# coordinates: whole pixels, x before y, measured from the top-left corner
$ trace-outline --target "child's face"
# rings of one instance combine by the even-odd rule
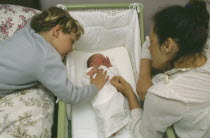
[[[96,54],[93,58],[93,61],[91,62],[91,66],[97,67],[101,65],[104,65],[105,67],[105,61],[106,59],[104,55],[100,54]]]

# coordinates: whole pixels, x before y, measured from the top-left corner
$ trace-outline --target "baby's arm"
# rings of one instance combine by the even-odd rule
[[[90,84],[90,76],[93,76],[97,71],[97,69],[93,67],[89,68],[84,72],[82,80],[82,85],[86,85]]]

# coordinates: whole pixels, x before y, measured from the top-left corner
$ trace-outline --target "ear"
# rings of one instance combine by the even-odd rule
[[[161,49],[162,53],[166,54],[166,55],[170,54],[174,52],[173,49],[174,51],[176,46],[177,48],[177,46],[174,40],[170,38],[166,38],[168,39],[162,44]]]
[[[53,36],[57,38],[59,37],[59,36],[62,32],[62,26],[60,25],[56,25],[56,26],[52,28]]]

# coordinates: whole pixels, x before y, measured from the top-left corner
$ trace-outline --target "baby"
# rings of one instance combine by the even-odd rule
[[[91,104],[93,108],[96,115],[97,122],[100,133],[101,132],[100,136],[104,138],[107,138],[113,135],[127,124],[129,120],[129,109],[127,101],[123,95],[117,91],[115,87],[108,81],[107,82],[97,95],[91,102]],[[109,75],[110,80],[114,75],[119,75],[119,73],[116,67],[113,67],[108,57],[106,57],[103,55],[99,53],[95,54],[94,54],[88,59],[87,64],[88,69],[85,71],[82,84],[89,84],[90,82],[90,76],[91,76],[95,77],[97,70],[98,69],[102,69],[107,71],[107,75]]]

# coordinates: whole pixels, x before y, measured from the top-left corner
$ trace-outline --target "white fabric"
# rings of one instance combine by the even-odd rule
[[[100,133],[100,137],[107,138],[111,136],[122,128],[129,122],[130,116],[130,112],[127,99],[120,93],[117,90],[110,82],[111,81],[107,81],[105,85],[99,92],[91,101],[91,104],[95,113],[97,121],[97,125],[99,129]],[[99,69],[104,69],[102,70],[107,71],[107,75],[109,76],[109,80],[114,76],[116,75],[120,75],[117,68],[116,67],[112,67],[108,68],[104,66],[100,66]],[[82,79],[82,84],[86,85],[90,84],[90,78],[91,77],[86,74],[94,67],[89,67],[85,72]],[[93,77],[97,76],[96,75],[95,73]]]
[[[131,59],[133,70],[134,73],[136,78],[134,79],[136,80],[138,79],[138,75],[140,62],[141,47],[140,36],[140,32],[138,16],[136,10],[130,9],[131,10],[126,10],[123,12],[119,13],[114,16],[110,16],[105,13],[99,12],[74,12],[70,11],[70,15],[74,18],[77,19],[84,28],[85,33],[81,37],[75,44],[75,49],[77,50],[89,52],[98,51],[112,48],[122,46],[126,48],[128,52]]]
[[[152,59],[151,54],[149,50],[149,47],[151,44],[149,36],[146,36],[146,39],[142,46],[141,56],[141,60],[143,58]]]
[[[153,78],[153,86],[149,89],[145,99],[144,110],[136,109],[131,111],[131,126],[133,133],[134,131],[135,138],[162,138],[163,134],[169,126],[173,125],[177,135],[181,138],[210,138],[210,49],[206,49],[207,63],[201,67],[193,69],[174,69],[164,73],[158,75]],[[208,40],[206,48],[210,47]]]
[[[72,119],[72,134],[73,138],[101,138],[99,132],[98,127],[97,129],[96,117],[92,107],[89,102],[84,102],[79,104],[72,106],[72,111],[71,115],[67,115]],[[96,53],[100,52],[104,55],[109,57],[112,63],[112,65],[118,68],[120,74],[130,83],[134,90],[135,88],[135,81],[132,68],[127,50],[123,47],[117,47],[119,48],[114,48],[107,50],[95,52]],[[69,72],[70,78],[72,82],[78,85],[81,85],[81,81],[83,74],[87,67],[86,66],[87,59],[94,53],[83,52],[75,50],[67,56],[67,63],[66,61],[67,68]],[[117,133],[113,138],[131,138],[130,130],[124,127],[123,129],[118,132]],[[76,73],[75,77],[71,78],[71,73]]]

